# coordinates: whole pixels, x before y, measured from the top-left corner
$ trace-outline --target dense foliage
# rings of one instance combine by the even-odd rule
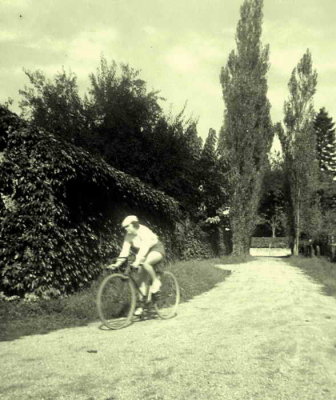
[[[53,82],[49,81],[43,72],[38,70],[33,72],[29,71],[25,71],[25,73],[31,83],[31,87],[26,87],[19,91],[22,97],[20,104],[22,111],[22,117],[33,122],[39,127],[44,128],[58,137],[77,145],[84,143],[83,137],[87,138],[87,129],[90,115],[88,113],[85,102],[80,97],[78,91],[77,76],[73,73],[68,73],[63,69],[61,72],[57,73]]]
[[[127,65],[118,65],[114,62],[109,64],[103,56],[96,72],[90,74],[90,84],[84,97],[80,97],[78,89],[76,75],[63,70],[55,75],[53,80],[47,79],[42,71],[25,71],[31,85],[20,91],[22,98],[20,103],[23,117],[36,125],[54,133],[59,137],[102,157],[110,165],[142,180],[176,199],[193,214],[197,213],[200,201],[199,192],[198,163],[202,149],[202,140],[198,135],[195,121],[185,117],[183,110],[175,117],[163,113],[160,103],[163,100],[156,91],[148,91],[146,82],[140,78],[140,73]]]
[[[122,217],[131,210],[136,210],[150,225],[158,225],[157,230],[164,236],[167,246],[171,249],[174,243],[172,233],[175,222],[182,216],[177,202],[160,192],[143,184],[141,181],[113,168],[100,159],[93,157],[85,151],[60,140],[38,128],[25,124],[5,109],[0,108],[0,125],[3,155],[1,163],[1,197],[5,204],[1,209],[0,254],[1,276],[1,289],[8,293],[22,294],[29,293],[49,296],[72,292],[85,285],[99,273],[101,264],[118,251],[122,235],[117,227]]]
[[[231,227],[233,232],[233,254],[246,254],[249,250],[251,237],[257,222],[257,215],[261,192],[261,186],[267,160],[267,154],[271,147],[273,136],[273,129],[270,117],[270,106],[267,96],[267,84],[266,75],[269,67],[268,60],[268,47],[262,47],[261,42],[263,0],[245,0],[241,8],[241,15],[237,26],[236,39],[237,50],[230,53],[226,67],[222,69],[221,80],[224,101],[226,107],[223,128],[221,134],[221,144],[223,157],[226,161],[229,172],[230,216]]]

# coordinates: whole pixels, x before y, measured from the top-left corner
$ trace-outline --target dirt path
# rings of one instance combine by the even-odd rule
[[[217,399],[240,400],[336,400],[336,300],[323,295],[319,287],[297,269],[276,258],[260,258],[247,264],[224,266],[233,272],[227,280],[212,290],[180,306],[179,313],[175,319],[167,321],[153,320],[134,324],[126,329],[118,331],[105,331],[98,329],[98,324],[53,332],[46,335],[26,337],[12,342],[0,343],[0,398],[4,400],[28,399],[41,400],[67,399],[96,400],[169,400],[213,400]]]

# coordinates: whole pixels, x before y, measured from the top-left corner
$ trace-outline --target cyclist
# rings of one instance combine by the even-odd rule
[[[139,269],[140,265],[141,264],[151,277],[150,293],[157,296],[160,289],[161,283],[157,277],[153,266],[160,262],[165,255],[165,250],[163,245],[156,234],[149,228],[139,223],[138,218],[134,215],[129,215],[122,222],[122,226],[126,232],[123,245],[120,253],[115,264],[110,267],[119,267],[130,254],[131,249],[133,248],[138,251],[132,266]],[[140,287],[142,293],[146,294],[146,283],[143,281]],[[140,307],[135,311],[135,315],[141,315],[143,311],[143,307]]]

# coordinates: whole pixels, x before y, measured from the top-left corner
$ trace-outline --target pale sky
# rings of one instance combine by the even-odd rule
[[[13,110],[18,111],[18,92],[28,81],[23,72],[23,68],[31,70],[41,69],[50,77],[63,66],[77,75],[81,90],[88,88],[88,75],[96,70],[102,53],[108,61],[124,62],[141,71],[141,76],[147,83],[149,89],[159,90],[167,100],[164,109],[168,111],[171,104],[174,113],[179,112],[187,100],[187,114],[199,118],[198,131],[200,136],[206,138],[209,128],[213,128],[218,132],[222,124],[224,107],[219,79],[221,66],[225,66],[230,51],[235,48],[235,34],[242,0],[0,0],[0,102],[10,97],[15,101]],[[292,71],[308,47],[312,54],[314,67],[318,73],[318,83],[315,104],[316,110],[324,106],[332,118],[336,121],[336,26],[335,21],[336,9],[335,0],[264,0],[264,17],[262,43],[270,45],[270,69],[268,75],[268,96],[272,106],[271,112],[274,123],[283,119],[283,104],[288,95],[287,85]]]

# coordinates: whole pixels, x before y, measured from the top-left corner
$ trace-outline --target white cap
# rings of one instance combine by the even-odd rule
[[[123,228],[131,224],[131,223],[138,222],[139,222],[138,218],[136,216],[132,215],[131,216],[127,216],[122,222],[122,224],[121,224]]]

